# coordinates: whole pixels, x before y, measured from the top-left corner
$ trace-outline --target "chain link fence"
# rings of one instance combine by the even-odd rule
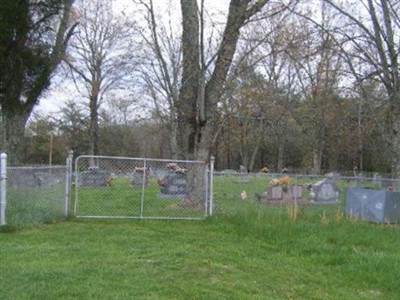
[[[299,211],[312,210],[318,209],[324,213],[329,211],[338,215],[364,219],[376,222],[400,222],[400,183],[399,179],[384,178],[376,173],[373,177],[353,176],[349,177],[334,173],[327,174],[323,176],[290,174],[286,173],[241,173],[234,170],[227,170],[214,173],[214,201],[216,205],[216,215],[228,215],[251,209],[276,209],[286,213],[291,213],[294,205]]]
[[[342,176],[335,172],[323,176],[311,175],[263,173],[243,173],[232,170],[213,172],[213,160],[208,164],[198,161],[186,161],[99,156],[79,156],[75,162],[75,177],[72,182],[72,154],[68,157],[66,166],[7,167],[2,153],[0,181],[0,225],[6,224],[17,227],[25,227],[64,219],[69,213],[71,184],[74,185],[72,196],[75,217],[100,218],[196,219],[203,219],[211,214],[225,215],[236,214],[245,210],[279,209],[284,212],[294,213],[290,208],[299,207],[301,211],[318,209],[342,215],[346,214],[354,217],[376,222],[400,222],[400,180],[385,178],[376,174],[372,177],[354,176]]]
[[[97,218],[138,218],[161,219],[204,219],[210,212],[209,206],[210,200],[210,176],[209,167],[206,163],[198,161],[187,161],[118,157],[96,156],[81,156],[76,159],[75,166],[76,173],[75,182],[75,199],[74,212],[76,217]]]
[[[40,224],[58,221],[64,219],[68,215],[69,203],[69,195],[72,171],[72,154],[68,157],[66,165],[62,166],[6,166],[6,155],[2,153],[1,166],[1,177],[0,192],[1,198],[1,225],[8,225],[12,227],[19,228],[34,226]]]

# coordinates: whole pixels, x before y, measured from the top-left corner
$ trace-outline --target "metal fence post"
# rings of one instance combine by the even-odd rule
[[[213,194],[213,178],[215,158],[214,156],[211,156],[210,161],[210,174],[209,179],[210,177],[209,190],[209,215],[212,216],[213,214],[214,203]]]
[[[68,156],[66,160],[66,176],[65,195],[65,217],[68,217],[69,213],[70,203],[71,198],[70,191],[71,193],[72,173],[72,166],[73,156],[73,152],[71,149],[68,153]]]
[[[6,153],[1,153],[0,158],[0,193],[0,224],[1,226],[6,225],[6,215],[5,217],[6,211],[6,186],[7,172],[6,168],[7,162],[7,157]]]

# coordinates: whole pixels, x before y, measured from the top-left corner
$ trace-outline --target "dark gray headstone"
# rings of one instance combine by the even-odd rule
[[[373,222],[382,223],[400,223],[400,192],[393,192],[382,190],[376,190],[356,187],[348,188],[346,202],[346,214],[350,216]]]
[[[339,190],[334,182],[330,180],[325,180],[313,185],[312,189],[315,195],[314,196],[314,201],[318,203],[338,203],[339,199],[338,200],[339,194]]]
[[[9,173],[8,180],[9,184],[14,187],[23,188],[44,188],[50,186],[59,182],[59,178],[56,176],[47,172],[39,172],[30,170],[28,171],[24,169],[16,169]]]
[[[187,179],[186,174],[172,173],[174,174],[169,174],[162,178],[161,183],[160,181],[161,190],[161,194],[166,195],[184,195],[186,194],[187,184]]]
[[[132,173],[132,179],[131,183],[133,187],[140,187],[144,186],[147,187],[148,185],[148,173],[144,174],[143,172],[136,172]]]
[[[25,187],[34,188],[39,187],[39,183],[37,178],[33,175],[35,174],[31,172],[24,172],[21,170],[13,170],[13,172],[8,175],[8,182],[12,187],[25,188]]]
[[[79,185],[83,187],[101,187],[108,186],[111,174],[109,171],[98,169],[94,169],[92,170],[91,170],[80,173],[79,181]]]

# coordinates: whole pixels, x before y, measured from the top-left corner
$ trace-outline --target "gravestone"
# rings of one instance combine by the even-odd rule
[[[271,185],[269,194],[270,196],[269,200],[272,201],[279,201],[283,199],[283,191],[282,186],[278,185],[279,186],[272,186]]]
[[[339,194],[339,190],[334,182],[329,180],[324,180],[312,186],[312,189],[315,195],[313,200],[318,203],[329,204],[337,203],[340,201],[338,200]]]
[[[146,171],[145,175],[143,172],[133,172],[132,175],[132,179],[131,183],[133,187],[143,187],[141,186],[147,187],[148,185],[148,174]]]
[[[159,182],[161,188],[160,189],[161,195],[166,196],[181,196],[186,194],[187,186],[187,179],[186,174],[176,173],[172,173],[174,174],[168,174],[163,177]]]
[[[34,175],[34,177],[37,183],[38,187],[42,187],[41,188],[50,186],[57,182],[57,178],[53,177],[55,176],[46,172],[36,172]]]
[[[292,197],[295,199],[299,199],[299,200],[303,198],[303,190],[302,186],[298,185],[295,185],[291,187],[292,191]]]
[[[393,192],[382,190],[376,190],[356,187],[348,188],[346,200],[346,214],[352,217],[359,218],[363,220],[379,223],[400,223],[400,192]]]
[[[50,186],[59,182],[59,179],[53,175],[47,172],[43,172],[27,171],[24,169],[17,169],[19,170],[14,170],[9,174],[8,179],[10,186],[21,188],[44,188]]]
[[[109,171],[98,169],[92,169],[92,170],[81,172],[79,178],[79,185],[82,187],[103,187],[108,186],[109,181],[111,174]]]
[[[14,170],[8,174],[8,182],[12,187],[23,188],[34,188],[39,187],[39,183],[36,177],[34,177],[34,173],[30,172],[25,172],[22,170]]]

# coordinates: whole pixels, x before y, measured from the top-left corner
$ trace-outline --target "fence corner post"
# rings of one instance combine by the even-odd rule
[[[2,226],[6,225],[6,190],[7,170],[6,168],[7,164],[7,154],[5,153],[1,153],[0,156],[0,226]]]
[[[213,156],[211,156],[210,161],[210,169],[209,167],[210,172],[209,179],[210,180],[209,187],[210,185],[209,192],[209,215],[212,216],[213,214],[214,205],[213,192],[213,180],[215,157]]]
[[[69,213],[71,193],[72,179],[72,166],[73,156],[73,152],[71,149],[68,153],[68,155],[66,161],[66,176],[65,195],[65,217],[68,217]]]

